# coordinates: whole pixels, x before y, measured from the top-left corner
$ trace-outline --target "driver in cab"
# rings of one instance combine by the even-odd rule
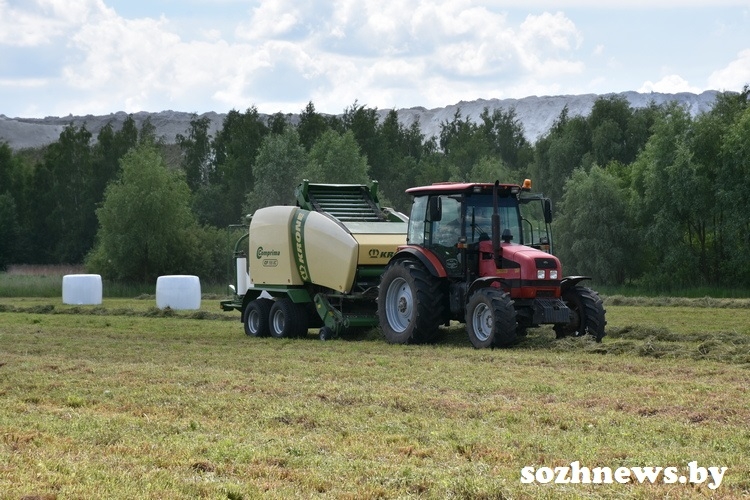
[[[445,200],[443,204],[443,213],[437,229],[437,243],[444,246],[452,247],[457,244],[461,233],[461,208],[459,203],[452,200]]]

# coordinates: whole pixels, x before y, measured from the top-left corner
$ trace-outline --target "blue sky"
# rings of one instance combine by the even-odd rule
[[[171,110],[193,112],[244,110],[254,105],[262,113],[298,113],[312,100],[318,112],[339,113],[355,102],[378,109],[417,107],[434,108],[477,99],[520,98],[532,95],[595,94],[633,90],[644,92],[700,92],[711,89],[740,91],[750,80],[750,0],[526,0],[455,0],[436,2],[413,0],[266,0],[0,0],[0,113],[10,117],[39,117]]]

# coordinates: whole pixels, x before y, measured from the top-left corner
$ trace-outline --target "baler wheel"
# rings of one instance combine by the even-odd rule
[[[320,328],[319,333],[319,339],[323,341],[329,340],[335,337],[334,332],[330,327],[324,326]]]
[[[243,322],[246,335],[257,337],[265,337],[269,335],[269,321],[270,311],[273,305],[273,300],[266,298],[259,298],[250,302],[244,312],[244,318]]]
[[[307,331],[307,315],[304,306],[300,304],[295,304],[290,298],[283,298],[275,301],[269,312],[269,327],[271,336],[275,338],[292,338],[305,335]]]

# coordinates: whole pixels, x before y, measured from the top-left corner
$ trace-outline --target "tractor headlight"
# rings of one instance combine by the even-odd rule
[[[538,269],[537,272],[537,279],[541,280],[545,279],[545,270],[541,269]]]
[[[553,280],[557,280],[558,278],[558,271],[556,270],[551,270],[550,273],[550,279]]]

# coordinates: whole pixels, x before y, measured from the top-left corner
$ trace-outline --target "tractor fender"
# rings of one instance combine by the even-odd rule
[[[580,282],[585,280],[589,280],[592,278],[588,276],[570,276],[564,277],[561,281],[560,285],[561,289],[561,292],[564,292],[570,288],[574,287]]]
[[[474,292],[479,289],[489,287],[493,285],[493,283],[497,283],[500,285],[500,289],[504,291],[503,282],[504,281],[502,278],[491,276],[486,277],[482,277],[478,278],[472,282],[467,291],[466,296],[468,301],[468,297],[471,297]]]
[[[399,251],[391,258],[389,262],[394,262],[397,260],[408,258],[415,258],[421,262],[430,273],[432,275],[436,277],[443,278],[447,276],[446,271],[442,264],[434,253],[421,247],[411,246],[407,246],[399,249]]]

